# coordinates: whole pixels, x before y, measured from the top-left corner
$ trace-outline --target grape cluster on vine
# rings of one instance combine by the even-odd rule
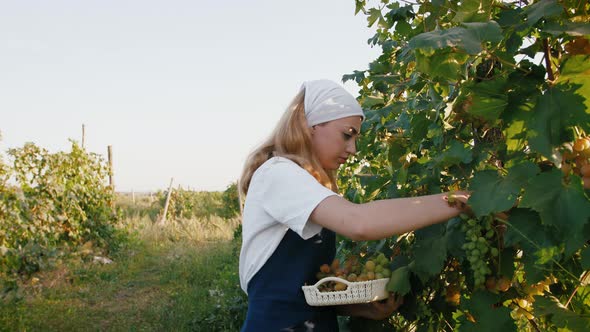
[[[563,154],[561,169],[566,176],[572,172],[582,178],[584,189],[590,189],[590,137],[581,137],[573,142],[571,149],[567,149]]]
[[[498,249],[491,245],[491,240],[495,234],[492,223],[493,217],[486,217],[479,219],[472,218],[465,214],[461,214],[461,218],[465,221],[460,228],[465,234],[466,241],[461,248],[465,251],[473,273],[475,287],[483,285],[486,280],[486,276],[492,272],[485,258],[488,253],[493,257],[497,257],[499,253]]]

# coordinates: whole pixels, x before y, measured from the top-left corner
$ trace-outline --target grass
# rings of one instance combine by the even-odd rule
[[[115,256],[112,264],[90,263],[80,259],[60,264],[55,269],[38,274],[22,285],[17,295],[0,302],[0,330],[13,331],[239,331],[246,309],[246,297],[239,288],[238,267],[238,256],[239,244],[231,240],[237,222],[203,221],[193,221],[173,222],[163,227],[152,226],[148,218],[128,220],[127,226],[134,234],[126,247]]]

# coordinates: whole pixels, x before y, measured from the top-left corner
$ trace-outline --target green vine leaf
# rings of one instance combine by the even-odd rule
[[[584,98],[578,94],[570,87],[560,85],[550,89],[544,94],[538,98],[530,124],[527,127],[527,135],[531,148],[548,158],[556,160],[553,154],[553,148],[572,139],[566,131],[577,124],[586,127],[590,126],[590,114],[584,104]]]
[[[564,236],[566,247],[566,251],[568,254],[581,245],[586,240],[583,236],[583,230],[590,217],[590,202],[584,193],[581,182],[578,177],[572,175],[572,180],[568,183],[564,183],[562,172],[556,168],[551,171],[543,173],[531,179],[525,190],[520,206],[531,208],[539,213],[543,224],[557,227]]]
[[[590,35],[590,23],[582,22],[557,22],[553,21],[547,23],[542,30],[555,36],[559,36],[565,34],[572,36],[579,36]]]
[[[408,266],[404,266],[398,268],[392,272],[390,279],[386,287],[388,291],[397,293],[402,296],[410,292],[411,288],[410,283],[410,270]]]
[[[452,21],[460,23],[463,22],[480,22],[489,20],[492,8],[493,0],[466,0],[462,1]]]
[[[458,165],[456,164],[464,163],[466,164],[471,162],[473,157],[471,149],[467,146],[459,141],[454,140],[450,143],[448,148],[444,150],[442,154],[436,158],[436,162],[439,163],[443,166]]]
[[[489,42],[492,43],[499,43],[502,39],[502,30],[498,23],[493,20],[488,22],[481,22],[465,23],[461,26],[443,30],[436,30],[420,34],[412,38],[409,42],[409,47],[414,50],[419,50],[426,55],[431,54],[436,50],[447,48],[456,48],[464,50],[466,53],[474,55],[480,53],[483,49],[481,44]]]
[[[581,261],[582,267],[585,271],[586,270],[590,269],[590,247],[588,247],[581,252]]]
[[[417,234],[417,240],[414,246],[414,264],[411,269],[420,279],[422,282],[426,282],[433,276],[440,273],[445,263],[447,256],[447,239],[444,235],[444,227],[441,225],[434,225],[423,230],[431,230],[430,234],[425,234],[424,239]]]
[[[563,13],[564,8],[555,0],[541,0],[526,7],[523,12],[527,18],[527,25],[531,26],[535,25],[540,19],[544,18],[548,18],[557,16]]]
[[[545,316],[553,322],[555,326],[561,328],[576,332],[590,331],[590,319],[587,317],[580,316],[564,307],[556,297],[546,297],[536,296],[534,304],[535,313],[541,316]]]
[[[495,80],[485,81],[468,86],[464,90],[469,100],[469,107],[466,107],[466,111],[474,116],[482,118],[490,123],[494,123],[505,109],[508,103],[508,97],[506,93],[506,80],[502,79]]]
[[[469,199],[469,203],[476,216],[481,217],[496,212],[508,211],[515,204],[521,189],[529,179],[536,175],[539,171],[538,167],[529,161],[515,166],[509,169],[506,177],[501,176],[497,171],[489,170],[477,172],[471,182],[470,189],[474,192]]]
[[[561,67],[561,73],[557,81],[559,84],[572,86],[577,96],[585,99],[586,111],[586,115],[590,114],[590,55],[577,55],[566,58]],[[580,115],[580,118],[576,120],[585,130],[590,131],[590,117]]]
[[[461,308],[468,311],[475,318],[475,323],[467,320],[465,316],[461,316],[461,325],[459,331],[464,332],[490,332],[501,331],[505,332],[512,331],[516,331],[516,326],[510,315],[510,309],[500,305],[502,301],[500,296],[489,292],[480,290],[474,293],[471,298],[463,298],[461,302]]]

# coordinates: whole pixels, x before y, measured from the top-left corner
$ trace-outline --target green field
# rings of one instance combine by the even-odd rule
[[[0,330],[10,331],[231,331],[238,330],[243,320],[246,308],[245,294],[239,289],[238,260],[239,243],[233,240],[233,231],[237,222],[209,221],[185,221],[183,227],[176,221],[162,228],[153,226],[148,218],[129,220],[128,226],[133,234],[123,249],[114,256],[111,264],[90,263],[88,256],[69,260],[48,271],[42,272],[25,281],[18,291],[5,298],[0,307]],[[196,239],[197,233],[191,234],[188,230],[198,230],[208,236],[208,240]]]

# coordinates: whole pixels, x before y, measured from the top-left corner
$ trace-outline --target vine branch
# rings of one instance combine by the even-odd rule
[[[543,47],[545,58],[546,69],[549,81],[554,81],[555,78],[551,64],[551,58],[549,45],[548,40],[548,38],[544,38],[546,39],[543,39]]]
[[[581,285],[577,285],[572,293],[565,304],[565,308],[567,308],[574,296],[577,292],[580,286]],[[582,282],[586,279],[586,278],[590,272],[590,271],[585,271],[581,278]]]

